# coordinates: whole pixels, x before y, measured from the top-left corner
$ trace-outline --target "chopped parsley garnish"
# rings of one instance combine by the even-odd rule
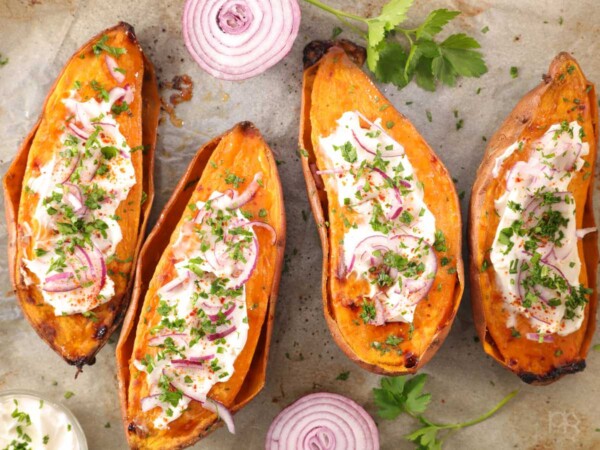
[[[240,177],[238,176],[228,171],[227,170],[225,178],[225,182],[228,184],[232,184],[236,189],[239,188],[240,184],[244,182],[246,178]]]
[[[435,240],[433,246],[435,250],[439,252],[443,252],[447,251],[446,239],[445,236],[441,230],[436,230],[435,235]]]
[[[111,107],[111,112],[117,115],[118,115],[129,110],[129,105],[126,101],[122,101],[119,103],[114,103]]]
[[[93,45],[92,49],[95,55],[100,55],[104,51],[113,56],[117,58],[126,53],[126,49],[124,48],[110,46],[106,43],[108,39],[108,35],[104,35]]]
[[[94,91],[96,91],[100,96],[102,100],[108,102],[109,100],[109,94],[107,90],[95,80],[90,81],[90,85]]]
[[[373,303],[364,301],[361,305],[361,312],[359,316],[363,321],[364,325],[365,324],[369,323],[375,320],[376,316],[376,309],[374,304]]]
[[[341,151],[342,157],[349,163],[355,163],[357,160],[357,151],[355,147],[348,141],[344,145],[340,146],[334,145],[333,148],[337,151]]]

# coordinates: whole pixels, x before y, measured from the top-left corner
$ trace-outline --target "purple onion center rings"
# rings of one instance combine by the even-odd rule
[[[336,439],[335,435],[332,430],[324,426],[318,426],[309,431],[304,439],[304,448],[312,450],[334,450],[336,447]]]
[[[251,9],[247,7],[246,3],[234,0],[225,3],[220,9],[217,15],[218,26],[224,33],[234,35],[240,34],[247,30],[252,23],[254,19]]]

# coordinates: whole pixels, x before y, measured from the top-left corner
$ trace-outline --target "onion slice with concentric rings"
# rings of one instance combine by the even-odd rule
[[[201,68],[216,78],[233,81],[247,79],[262,73],[277,63],[289,53],[298,33],[301,14],[297,0],[186,0],[183,18],[183,29],[185,45],[191,55]]]
[[[379,436],[377,428],[371,416],[359,405],[353,401],[340,395],[329,393],[316,393],[305,396],[283,410],[275,419],[269,429],[265,446],[266,450],[343,450],[350,449],[373,450],[379,449]]]

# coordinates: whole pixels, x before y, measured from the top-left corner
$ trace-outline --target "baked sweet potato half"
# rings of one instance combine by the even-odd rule
[[[122,414],[129,446],[138,449],[179,449],[191,445],[224,421],[233,433],[231,412],[235,412],[257,395],[264,385],[275,303],[281,271],[285,241],[285,219],[282,191],[273,155],[257,129],[250,122],[243,122],[203,146],[192,161],[143,247],[138,264],[133,297],[116,351]]]
[[[45,101],[40,118],[24,141],[3,180],[9,245],[9,264],[12,283],[24,314],[41,338],[69,363],[81,368],[84,364],[93,364],[95,356],[124,317],[133,280],[132,274],[153,199],[153,159],[160,102],[153,66],[144,55],[131,26],[122,22],[94,37],[74,54],[58,77]]]
[[[598,261],[598,244],[592,205],[593,184],[598,132],[597,102],[594,86],[585,77],[576,61],[568,53],[561,53],[553,61],[541,84],[522,99],[490,141],[473,187],[470,208],[470,271],[474,320],[484,351],[527,383],[548,384],[567,374],[583,370],[595,327],[597,300],[596,274]]]
[[[300,132],[301,159],[310,203],[318,226],[323,252],[323,270],[322,293],[324,314],[335,341],[351,359],[369,371],[385,374],[414,373],[432,357],[447,335],[458,308],[464,287],[461,251],[461,222],[459,202],[453,183],[445,167],[410,122],[392,106],[359,67],[364,60],[364,50],[347,41],[335,42],[313,42],[306,47]]]

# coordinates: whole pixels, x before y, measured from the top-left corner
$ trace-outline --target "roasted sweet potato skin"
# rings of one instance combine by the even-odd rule
[[[132,299],[116,351],[121,408],[125,431],[130,447],[138,449],[179,449],[187,447],[221,425],[216,415],[202,408],[199,403],[192,402],[183,416],[171,423],[167,429],[145,432],[135,425],[151,415],[141,412],[139,401],[145,394],[144,373],[140,373],[131,363],[134,358],[141,358],[145,351],[144,335],[155,318],[155,293],[169,265],[170,244],[175,232],[189,213],[188,205],[191,201],[204,200],[215,190],[225,191],[229,186],[224,183],[222,173],[227,169],[247,179],[239,188],[241,192],[257,171],[262,171],[264,188],[243,208],[257,218],[260,208],[268,211],[267,222],[273,226],[277,234],[276,244],[272,246],[270,234],[262,229],[257,231],[260,247],[259,262],[247,285],[247,295],[250,329],[246,345],[236,361],[234,374],[229,381],[215,385],[209,395],[223,404],[235,413],[256,396],[264,386],[269,348],[285,244],[285,216],[282,191],[273,155],[257,129],[250,122],[243,122],[203,146],[198,152],[180,181],[141,251]],[[219,161],[218,171],[209,161]]]
[[[299,140],[302,156],[302,164],[310,203],[318,227],[323,253],[322,301],[325,318],[335,341],[350,359],[369,371],[384,374],[415,373],[433,356],[447,335],[459,306],[464,286],[461,250],[461,222],[459,202],[452,180],[443,164],[407,119],[393,108],[357,65],[364,61],[364,51],[347,41],[339,43],[315,42],[308,44],[305,50],[305,69],[303,83],[301,120]],[[447,250],[443,255],[452,263],[444,268],[439,267],[433,287],[417,308],[413,326],[405,323],[388,323],[383,326],[366,325],[359,321],[357,309],[344,306],[334,299],[332,293],[341,288],[332,268],[337,267],[331,242],[339,242],[342,228],[332,211],[337,203],[326,191],[322,179],[314,172],[319,168],[318,137],[328,135],[336,128],[336,121],[345,111],[358,110],[370,119],[381,118],[383,123],[394,124],[386,132],[403,145],[419,179],[424,184],[425,202],[436,218],[436,226],[446,236]],[[391,334],[405,339],[400,345],[401,355],[395,351],[384,354],[373,349],[372,342],[383,342]]]
[[[133,271],[144,233],[154,194],[153,183],[153,161],[160,104],[156,79],[152,65],[142,52],[132,27],[125,23],[121,23],[98,34],[80,48],[67,63],[48,94],[39,119],[22,144],[3,180],[3,184],[6,201],[5,208],[9,245],[9,267],[13,287],[25,316],[40,336],[67,362],[81,369],[84,364],[94,364],[96,354],[121,322],[125,313],[133,281]],[[92,46],[103,36],[108,36],[110,42],[126,49],[128,53],[119,63],[130,70],[125,81],[135,85],[135,98],[131,105],[131,115],[124,115],[117,119],[131,147],[144,145],[145,151],[133,156],[137,179],[141,181],[134,188],[125,202],[140,201],[145,191],[146,201],[130,214],[121,211],[131,225],[129,230],[123,233],[125,237],[117,249],[118,256],[128,253],[129,262],[115,262],[108,266],[115,273],[121,272],[123,277],[115,277],[115,295],[112,300],[94,310],[94,320],[78,315],[56,317],[51,306],[44,303],[38,287],[25,285],[20,269],[24,246],[19,241],[22,232],[19,217],[25,217],[29,214],[25,205],[30,201],[23,189],[24,181],[31,175],[30,171],[51,156],[51,152],[43,152],[44,140],[56,134],[56,123],[65,119],[64,108],[59,102],[76,80],[96,80],[109,86],[110,76],[92,50]]]
[[[493,178],[492,171],[496,158],[509,146],[520,139],[530,142],[540,137],[552,124],[579,120],[586,134],[584,141],[589,143],[590,153],[584,158],[589,165],[590,176],[579,172],[569,186],[575,196],[577,228],[595,226],[592,204],[593,185],[598,133],[598,113],[594,86],[584,76],[577,62],[567,53],[560,53],[551,63],[548,74],[544,76],[541,84],[527,94],[517,105],[490,141],[478,171],[471,197],[469,227],[471,296],[475,325],[485,351],[501,364],[518,375],[523,381],[533,384],[550,384],[565,375],[583,370],[595,328],[597,301],[596,273],[598,262],[598,246],[597,233],[591,233],[577,243],[582,264],[580,282],[594,290],[584,311],[585,318],[580,330],[566,336],[554,336],[554,342],[542,344],[512,335],[511,330],[506,327],[506,313],[502,307],[503,301],[496,284],[493,267],[481,270],[498,226],[498,218],[494,212],[494,200],[504,192],[504,175],[518,160],[526,160],[533,150],[526,144],[523,151],[517,152],[505,161],[497,177]],[[527,327],[524,319],[518,327]]]

